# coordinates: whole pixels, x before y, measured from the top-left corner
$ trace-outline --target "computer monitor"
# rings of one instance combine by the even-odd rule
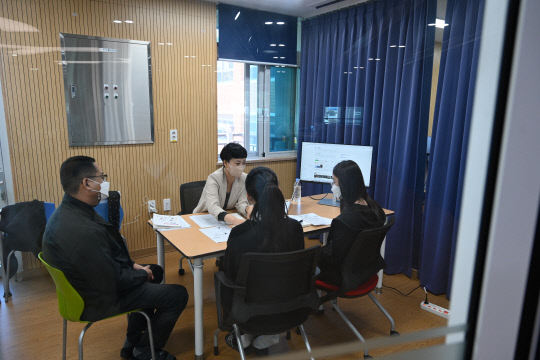
[[[344,160],[352,160],[358,164],[362,172],[364,178],[365,186],[369,188],[371,171],[373,146],[345,145],[320,143],[302,142],[302,150],[300,176],[300,180],[309,182],[328,183],[332,183],[332,172],[335,165]]]

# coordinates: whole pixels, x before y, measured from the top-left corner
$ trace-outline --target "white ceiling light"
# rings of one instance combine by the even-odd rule
[[[14,53],[12,55],[13,57],[17,57],[18,55]]]
[[[279,25],[283,25],[286,23],[284,22],[278,22],[275,24]]]
[[[235,17],[234,21],[235,20],[237,20],[238,16],[239,18],[240,12],[240,10]]]
[[[277,55],[276,57],[272,57],[275,59],[278,59]]]
[[[378,61],[381,59],[377,58],[374,60]]]
[[[280,57],[280,59],[285,59],[285,57]]]
[[[120,20],[113,20],[114,23],[120,24],[123,22]]]
[[[158,45],[164,45],[164,43],[158,43]]]
[[[370,60],[370,61],[374,59],[372,58],[367,59]]]
[[[398,46],[396,45],[391,45],[390,48],[394,48]]]
[[[271,25],[274,23],[272,22],[265,22],[265,25]]]
[[[284,44],[279,44],[280,47],[284,47],[286,45]]]
[[[174,44],[170,43],[167,43],[167,45],[172,46]]]
[[[270,44],[271,47],[276,46],[276,44]]]
[[[125,24],[126,23],[132,24],[134,22],[131,20],[125,20]]]
[[[398,47],[402,48],[405,48],[405,45],[401,45]]]

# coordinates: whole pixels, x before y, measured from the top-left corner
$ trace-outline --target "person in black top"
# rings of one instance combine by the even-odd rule
[[[341,265],[344,259],[360,231],[381,226],[385,224],[385,215],[383,209],[368,195],[361,170],[354,161],[349,160],[338,163],[333,170],[333,182],[332,191],[336,197],[341,198],[340,205],[341,214],[332,221],[326,245],[322,249],[318,266],[321,271],[317,279],[335,285],[341,285]]]
[[[245,182],[248,201],[253,205],[253,209],[248,214],[248,220],[232,229],[227,244],[227,248],[222,263],[222,269],[231,280],[235,281],[239,268],[242,255],[249,252],[288,252],[304,249],[304,239],[302,226],[296,221],[287,216],[285,210],[285,199],[279,187],[277,176],[271,169],[264,167],[256,167],[249,172]],[[257,349],[265,349],[279,341],[279,335],[260,336],[253,341],[253,346]],[[224,291],[223,296],[223,306],[225,310],[230,308],[232,293]],[[226,343],[236,349],[237,345],[234,332],[226,336]],[[244,347],[249,347],[251,340],[248,336],[242,335]]]
[[[163,269],[157,265],[139,265],[130,258],[127,248],[117,228],[106,221],[95,212],[94,207],[99,204],[101,197],[108,195],[108,184],[105,175],[92,158],[84,156],[77,156],[67,159],[62,165],[60,171],[61,182],[65,193],[63,201],[53,214],[47,224],[43,238],[43,257],[46,262],[63,272],[70,283],[82,297],[85,304],[81,319],[87,321],[97,321],[113,315],[138,309],[144,309],[152,319],[152,327],[157,359],[166,360],[177,359],[172,355],[161,349],[166,343],[178,318],[188,302],[188,293],[184,286],[173,284],[159,284],[163,278]],[[126,341],[121,352],[121,358],[150,359],[149,336],[145,331],[147,323],[141,314],[134,313],[129,317]]]

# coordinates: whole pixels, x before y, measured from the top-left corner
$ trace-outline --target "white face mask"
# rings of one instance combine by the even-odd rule
[[[340,187],[334,184],[332,184],[332,186],[331,190],[334,196],[334,198],[339,199],[341,198],[341,192]]]
[[[245,168],[245,165],[234,166],[229,164],[229,166],[228,168],[226,167],[227,170],[233,177],[238,178],[241,176]]]
[[[108,195],[110,183],[105,181],[101,183],[99,183],[93,180],[89,179],[87,179],[98,184],[101,186],[100,191],[92,190],[91,188],[91,191],[99,192],[101,195],[101,199],[105,199],[108,198]]]

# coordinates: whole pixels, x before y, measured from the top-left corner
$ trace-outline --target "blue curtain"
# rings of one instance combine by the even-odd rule
[[[434,40],[434,28],[426,25],[435,22],[436,1],[432,0],[380,0],[306,20],[302,25],[301,79],[300,90],[299,141],[374,146],[370,194],[381,206],[396,211],[397,221],[387,238],[385,259],[387,264],[386,272],[411,274],[414,242],[420,242],[426,150]],[[303,196],[328,191],[329,185],[303,184]],[[326,107],[338,108],[337,117],[325,118]],[[298,162],[301,158],[301,145],[298,152]],[[301,166],[297,165],[297,176]]]
[[[444,33],[432,136],[432,145],[426,190],[426,196],[419,277],[428,290],[436,294],[445,293],[450,294],[454,256],[466,157],[477,67],[484,0],[448,0],[445,22],[449,24]]]

